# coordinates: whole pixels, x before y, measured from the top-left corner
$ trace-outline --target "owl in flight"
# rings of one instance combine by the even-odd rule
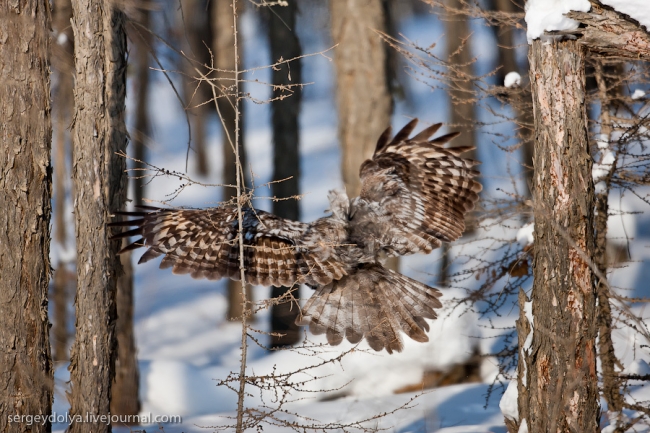
[[[432,125],[409,139],[417,123],[415,118],[391,139],[392,131],[390,127],[379,138],[373,157],[363,163],[360,169],[361,193],[351,200],[341,189],[328,194],[331,214],[310,223],[287,220],[266,212],[248,207],[242,208],[245,277],[247,283],[257,285],[290,286],[304,283],[315,290],[297,318],[298,325],[307,326],[313,334],[325,334],[330,345],[337,345],[345,338],[353,344],[365,338],[373,350],[402,351],[403,345],[400,330],[418,342],[428,342],[426,318],[435,319],[441,293],[435,289],[384,267],[381,262],[386,257],[428,252],[460,237],[465,227],[465,214],[473,209],[482,187],[474,178],[479,174],[473,167],[479,163],[461,157],[470,147],[445,148],[444,145],[460,133],[452,133],[430,140],[442,124]],[[240,279],[238,208],[231,204],[208,209],[167,209],[142,207],[140,212],[123,212],[134,219],[109,224],[136,228],[117,234],[115,238],[141,236],[119,253],[147,246],[139,264],[164,255],[159,268],[172,268],[173,273],[214,280],[222,278]]]

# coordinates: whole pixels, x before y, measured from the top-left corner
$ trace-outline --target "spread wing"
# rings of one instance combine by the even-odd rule
[[[370,216],[379,227],[374,230],[383,234],[380,239],[381,247],[390,254],[406,255],[421,252],[427,253],[441,245],[442,241],[449,242],[459,238],[464,230],[466,213],[473,209],[482,187],[474,178],[480,174],[473,168],[478,162],[461,157],[462,153],[474,149],[470,147],[445,148],[444,145],[460,133],[451,133],[435,139],[428,140],[440,128],[441,124],[432,125],[413,137],[408,138],[418,122],[416,118],[408,124],[391,140],[391,128],[387,129],[379,139],[373,158],[364,162],[360,171],[362,186],[360,197],[375,214]]]
[[[140,239],[123,248],[120,253],[142,247],[148,247],[138,263],[143,263],[164,254],[160,269],[171,268],[174,274],[189,274],[194,278],[207,278],[215,281],[223,277],[240,280],[240,267],[239,228],[237,208],[232,205],[208,209],[163,209],[151,207],[141,207],[142,212],[126,212],[120,213],[137,219],[110,223],[114,227],[135,226],[135,228],[115,235],[114,239],[140,235]],[[346,268],[333,254],[333,248],[322,247],[325,243],[319,242],[320,248],[314,248],[310,243],[321,234],[316,230],[320,226],[283,219],[266,212],[244,207],[243,212],[244,261],[246,280],[252,284],[283,286],[304,283],[314,285],[327,284],[346,275]]]

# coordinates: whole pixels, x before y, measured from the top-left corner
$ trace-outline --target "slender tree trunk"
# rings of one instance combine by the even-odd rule
[[[609,287],[606,280],[599,278],[597,282],[598,312],[598,325],[599,329],[598,352],[601,363],[603,396],[606,401],[611,416],[619,419],[609,419],[613,425],[621,425],[622,417],[620,416],[623,409],[624,399],[615,366],[620,364],[616,356],[612,336],[612,318]],[[606,189],[596,195],[595,238],[595,259],[600,275],[604,277],[607,275],[607,229],[609,213],[608,199],[611,180],[611,176],[616,168],[616,164],[614,163],[605,179]],[[595,74],[601,106],[600,121],[600,128],[601,140],[610,141],[612,130],[612,122],[610,114],[611,106],[611,97],[601,63],[595,63]]]
[[[184,50],[189,60],[183,62],[184,68],[187,75],[184,85],[185,97],[191,115],[192,125],[192,146],[196,153],[196,169],[199,174],[205,176],[209,173],[206,140],[206,124],[208,115],[210,111],[210,104],[203,104],[213,96],[205,83],[200,84],[192,78],[197,77],[196,68],[208,75],[209,71],[201,65],[210,65],[211,61],[209,49],[211,41],[209,2],[204,0],[181,0],[182,21],[180,31],[184,42],[189,46]]]
[[[544,43],[536,39],[532,45],[529,55],[535,126],[534,187],[535,242],[533,269],[534,277],[532,295],[533,335],[530,347],[522,347],[520,361],[526,366],[525,379],[519,382],[520,424],[525,418],[530,432],[594,432],[598,430],[599,397],[595,345],[597,329],[595,278],[592,268],[594,249],[593,223],[594,217],[594,192],[588,143],[585,98],[585,50],[575,41]]]
[[[235,111],[239,110],[239,129],[240,142],[239,155],[245,178],[249,170],[244,145],[243,105],[241,99],[234,93],[235,87],[235,77],[234,73],[236,62],[241,64],[242,48],[241,44],[238,48],[240,58],[235,59],[233,24],[233,13],[231,0],[213,0],[212,11],[214,40],[213,45],[216,73],[216,89],[218,109],[224,126],[223,149],[223,183],[230,185],[237,185],[235,153],[233,147],[235,140]],[[239,320],[242,314],[243,308],[241,301],[241,282],[228,280],[228,307],[227,316],[229,320]],[[234,188],[226,188],[224,194],[224,200],[228,200],[236,195]],[[247,299],[252,299],[252,289],[250,284],[247,288]],[[237,9],[241,8],[240,1]],[[238,15],[242,12],[238,9]]]
[[[476,123],[475,106],[475,96],[473,88],[473,59],[470,43],[470,29],[467,15],[448,13],[445,18],[445,38],[450,69],[449,74],[451,78],[449,83],[450,111],[450,122],[453,128],[464,132],[453,141],[453,146],[476,146],[474,127]],[[449,245],[445,243],[442,248],[441,264],[438,279],[438,284],[444,287],[449,286],[449,268],[451,264]],[[462,0],[446,0],[446,5],[453,9],[462,9],[463,5]],[[467,231],[474,231],[474,223],[467,222]],[[476,158],[476,151],[471,151],[466,156],[470,158]]]
[[[117,318],[115,329],[117,344],[117,353],[115,363],[115,372],[111,400],[111,413],[118,415],[135,415],[140,412],[139,389],[139,373],[134,332],[133,313],[134,305],[133,283],[134,273],[131,252],[120,255],[123,273],[117,280],[116,302]],[[130,135],[133,139],[133,155],[136,160],[144,161],[146,157],[145,152],[145,142],[149,134],[149,119],[147,107],[147,103],[149,84],[149,51],[151,47],[151,35],[147,30],[150,24],[148,9],[140,9],[136,18],[139,25],[133,24],[128,30],[135,45],[136,88],[135,131]],[[134,187],[134,201],[136,205],[143,205],[145,181],[137,171],[131,179]],[[142,168],[142,164],[136,163],[135,168]]]
[[[54,151],[54,241],[60,245],[62,249],[67,249],[68,233],[66,221],[66,197],[69,186],[66,181],[69,177],[66,163],[73,149],[69,146],[70,138],[67,131],[72,119],[73,95],[73,73],[74,69],[73,52],[73,37],[70,22],[72,15],[72,8],[69,0],[55,0],[53,6],[53,26],[56,36],[56,43],[51,45],[52,57],[52,68],[57,77],[58,86],[52,92],[52,102],[55,120],[53,145]],[[55,266],[51,292],[51,300],[53,304],[53,322],[51,331],[53,346],[53,357],[55,361],[65,361],[69,360],[68,349],[69,334],[67,329],[68,319],[68,305],[72,293],[70,283],[74,280],[73,271],[68,268],[71,264],[59,259]]]
[[[124,274],[118,277],[116,299],[117,318],[115,329],[117,344],[117,354],[115,362],[115,373],[112,391],[110,409],[111,414],[122,415],[136,415],[140,412],[139,389],[139,372],[134,334],[133,313],[134,306],[133,291],[133,265],[131,261],[131,254],[122,254],[120,258]]]
[[[114,7],[115,2],[108,0],[73,0],[73,17],[72,26],[75,37],[76,84],[75,89],[75,120],[72,131],[74,149],[73,158],[74,207],[76,221],[77,257],[76,337],[71,354],[70,374],[71,378],[70,416],[99,416],[109,414],[116,348],[115,326],[116,316],[116,280],[123,272],[117,252],[120,246],[119,242],[109,240],[110,233],[106,226],[112,212],[122,208],[125,200],[125,160],[115,154],[126,150],[127,136],[124,122],[126,83],[126,43],[124,14]],[[110,432],[111,426],[100,423],[82,423],[72,420],[70,432]]]
[[[0,273],[2,280],[0,295],[0,378],[0,432],[46,432],[51,430],[51,423],[29,425],[23,421],[9,419],[21,415],[50,415],[53,398],[53,376],[48,333],[48,299],[51,196],[51,163],[50,158],[52,132],[49,101],[50,89],[48,50],[50,25],[49,3],[45,1],[0,2],[0,132],[0,168]]]
[[[281,217],[296,220],[300,219],[299,199],[289,198],[299,195],[300,166],[299,143],[299,119],[301,100],[301,90],[298,86],[288,89],[282,86],[301,83],[301,65],[300,60],[284,64],[273,69],[274,98],[282,98],[271,103],[272,114],[274,153],[272,180],[283,181],[272,184],[272,195],[280,200],[273,202],[273,213]],[[269,37],[271,48],[271,61],[275,62],[281,59],[287,60],[301,56],[301,48],[295,29],[296,23],[297,3],[291,0],[286,7],[271,7],[269,15]],[[299,306],[291,299],[300,297],[300,287],[272,287],[272,298],[279,299],[291,292],[293,298],[284,299],[271,307],[271,347],[287,346],[297,343],[300,338],[299,327],[294,323],[299,311]]]

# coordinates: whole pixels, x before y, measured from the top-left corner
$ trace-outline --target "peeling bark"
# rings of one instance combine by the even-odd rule
[[[529,431],[539,432],[574,431],[598,431],[599,396],[596,369],[595,339],[597,335],[595,277],[592,269],[594,245],[593,225],[594,215],[594,192],[588,143],[585,99],[584,48],[576,41],[545,43],[534,41],[529,53],[531,86],[533,95],[535,130],[534,183],[535,247],[534,260],[534,282],[532,294],[534,324],[532,346],[522,357],[528,368],[526,389],[519,392],[527,392],[526,398],[520,401],[520,419],[526,411]]]

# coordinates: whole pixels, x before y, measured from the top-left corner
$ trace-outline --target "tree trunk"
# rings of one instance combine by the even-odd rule
[[[332,39],[337,46],[334,54],[337,83],[336,89],[338,105],[338,132],[342,153],[342,174],[347,194],[351,197],[357,196],[360,191],[359,169],[362,163],[372,156],[379,136],[390,125],[393,103],[389,88],[387,69],[390,65],[387,59],[386,46],[376,31],[386,32],[385,6],[382,0],[371,0],[362,3],[354,1],[340,0],[331,0]],[[396,257],[387,259],[385,267],[398,271],[400,260]]]
[[[72,26],[75,37],[76,84],[75,89],[75,120],[72,130],[74,151],[73,158],[74,208],[76,221],[77,257],[76,336],[72,349],[70,369],[71,385],[70,401],[72,417],[100,416],[109,414],[116,348],[115,326],[116,314],[116,280],[123,272],[117,252],[121,243],[109,240],[110,233],[106,226],[112,212],[121,209],[125,200],[125,159],[115,154],[126,150],[127,136],[124,122],[126,82],[126,50],[125,17],[110,0],[73,0],[73,17]],[[77,422],[73,419],[69,432],[110,432],[111,426],[104,423],[89,423]]]
[[[616,356],[612,336],[613,325],[610,298],[609,286],[604,278],[607,274],[607,234],[609,211],[608,201],[612,175],[616,169],[616,161],[611,166],[609,174],[605,177],[606,188],[596,195],[595,238],[595,250],[594,259],[600,274],[603,278],[599,278],[597,284],[599,337],[598,342],[598,353],[601,363],[603,397],[607,403],[611,424],[619,427],[625,424],[621,413],[624,403],[624,396],[621,392],[621,382],[616,371],[615,366],[620,363]],[[601,106],[600,119],[600,131],[601,139],[610,142],[613,128],[610,112],[612,108],[612,96],[609,92],[616,92],[616,88],[608,84],[604,75],[603,64],[598,61],[595,65],[595,74]]]
[[[448,59],[450,69],[449,74],[451,79],[449,83],[450,111],[450,122],[452,130],[460,130],[464,133],[454,140],[452,146],[476,146],[474,128],[476,123],[475,106],[475,95],[473,89],[473,60],[470,43],[470,33],[468,18],[466,14],[454,14],[448,13],[445,18],[445,37]],[[449,248],[449,244],[443,244],[441,255],[441,264],[438,279],[438,285],[445,287],[449,286],[449,270],[451,263]],[[446,6],[455,9],[462,9],[463,5],[462,0],[446,0]],[[474,222],[467,222],[467,232],[474,231]],[[465,155],[469,158],[476,158],[476,152],[472,151]]]
[[[358,195],[360,190],[359,169],[363,161],[372,156],[378,138],[390,123],[392,104],[386,77],[386,51],[382,40],[376,31],[385,31],[384,9],[381,0],[369,0],[365,2],[342,0],[332,0],[331,5],[332,39],[336,46],[334,55],[337,81],[337,94],[339,117],[339,138],[342,150],[343,178],[347,192],[350,197]]]
[[[239,155],[245,180],[249,169],[244,147],[243,106],[241,98],[234,93],[236,78],[234,72],[237,61],[241,64],[242,52],[242,44],[238,46],[239,58],[235,59],[232,0],[214,0],[212,7],[213,30],[214,34],[213,49],[215,59],[216,77],[215,82],[218,108],[224,128],[223,133],[223,183],[229,185],[237,185],[235,153],[233,148],[235,137],[235,123],[236,109],[240,112],[239,123],[240,129],[239,133],[240,141]],[[229,320],[237,320],[241,317],[243,309],[241,299],[241,282],[228,280],[228,307],[227,316]],[[224,193],[224,202],[236,196],[235,188],[225,188]],[[248,289],[247,299],[252,299],[252,288],[249,284]],[[240,1],[237,9],[241,8]],[[238,9],[238,15],[242,12]]]
[[[298,60],[287,64],[283,64],[273,69],[274,98],[280,98],[271,103],[272,113],[274,153],[272,181],[284,181],[272,183],[272,195],[281,200],[273,201],[273,213],[281,217],[296,220],[300,220],[300,210],[298,198],[291,198],[299,195],[300,166],[299,143],[299,119],[301,100],[301,90],[298,86],[288,89],[282,86],[301,84],[301,64]],[[301,47],[295,30],[297,7],[296,1],[291,1],[284,7],[271,7],[269,15],[269,37],[271,48],[271,62],[295,58],[301,56]],[[272,287],[272,295],[273,299],[279,299],[291,292],[292,296],[271,307],[271,347],[287,346],[297,343],[300,338],[299,327],[294,323],[300,309],[293,298],[298,299],[300,295],[300,288],[297,284],[294,288],[282,287]]]
[[[29,425],[11,417],[23,415],[50,415],[53,398],[53,376],[48,333],[48,299],[51,196],[51,163],[50,158],[52,132],[49,101],[50,89],[48,52],[50,21],[49,3],[45,1],[0,2],[0,120],[0,140],[2,147],[0,154],[0,228],[0,273],[2,280],[0,326],[0,375],[2,382],[0,389],[0,432],[45,432],[51,430],[51,423]]]
[[[202,0],[182,0],[180,9],[182,21],[180,25],[181,39],[188,44],[184,51],[188,59],[183,62],[184,71],[187,75],[184,79],[185,102],[191,114],[192,126],[192,146],[196,153],[195,157],[197,173],[204,176],[209,175],[209,169],[206,144],[206,123],[210,108],[210,104],[204,104],[213,97],[207,83],[199,83],[196,79],[198,75],[195,68],[200,70],[203,74],[209,75],[209,70],[202,65],[211,65],[210,51],[211,35],[210,27],[209,2]]]
[[[56,81],[58,84],[52,92],[53,113],[55,118],[53,147],[54,151],[54,220],[53,224],[54,234],[53,239],[63,249],[67,249],[68,233],[66,221],[66,197],[69,186],[66,181],[69,177],[66,165],[72,150],[69,144],[70,138],[67,130],[72,118],[73,97],[73,73],[74,69],[73,52],[73,37],[70,22],[72,15],[72,8],[69,0],[56,0],[53,4],[53,28],[55,32],[56,43],[51,45],[52,68],[57,77]],[[51,332],[53,347],[53,357],[55,361],[68,361],[68,342],[70,337],[67,329],[68,319],[68,306],[72,292],[73,271],[68,268],[72,266],[60,258],[55,265],[50,298],[53,304],[53,320]]]
[[[120,256],[122,266],[124,273],[118,277],[117,284],[116,301],[117,317],[115,329],[117,344],[117,353],[115,363],[115,373],[112,391],[110,409],[111,414],[120,415],[136,415],[140,412],[139,389],[139,374],[137,358],[137,353],[134,336],[133,311],[133,265],[131,261],[131,254],[127,253]],[[125,240],[123,247],[128,243]]]
[[[588,143],[585,98],[585,50],[575,41],[544,43],[536,39],[532,45],[529,56],[535,127],[534,188],[535,243],[533,268],[534,276],[532,295],[533,334],[530,346],[522,348],[520,360],[526,367],[525,380],[519,382],[520,424],[525,416],[529,431],[538,432],[598,431],[599,398],[595,346],[597,327],[596,314],[595,277],[592,269],[594,250],[593,222],[594,218],[594,189],[591,171],[592,166]]]

